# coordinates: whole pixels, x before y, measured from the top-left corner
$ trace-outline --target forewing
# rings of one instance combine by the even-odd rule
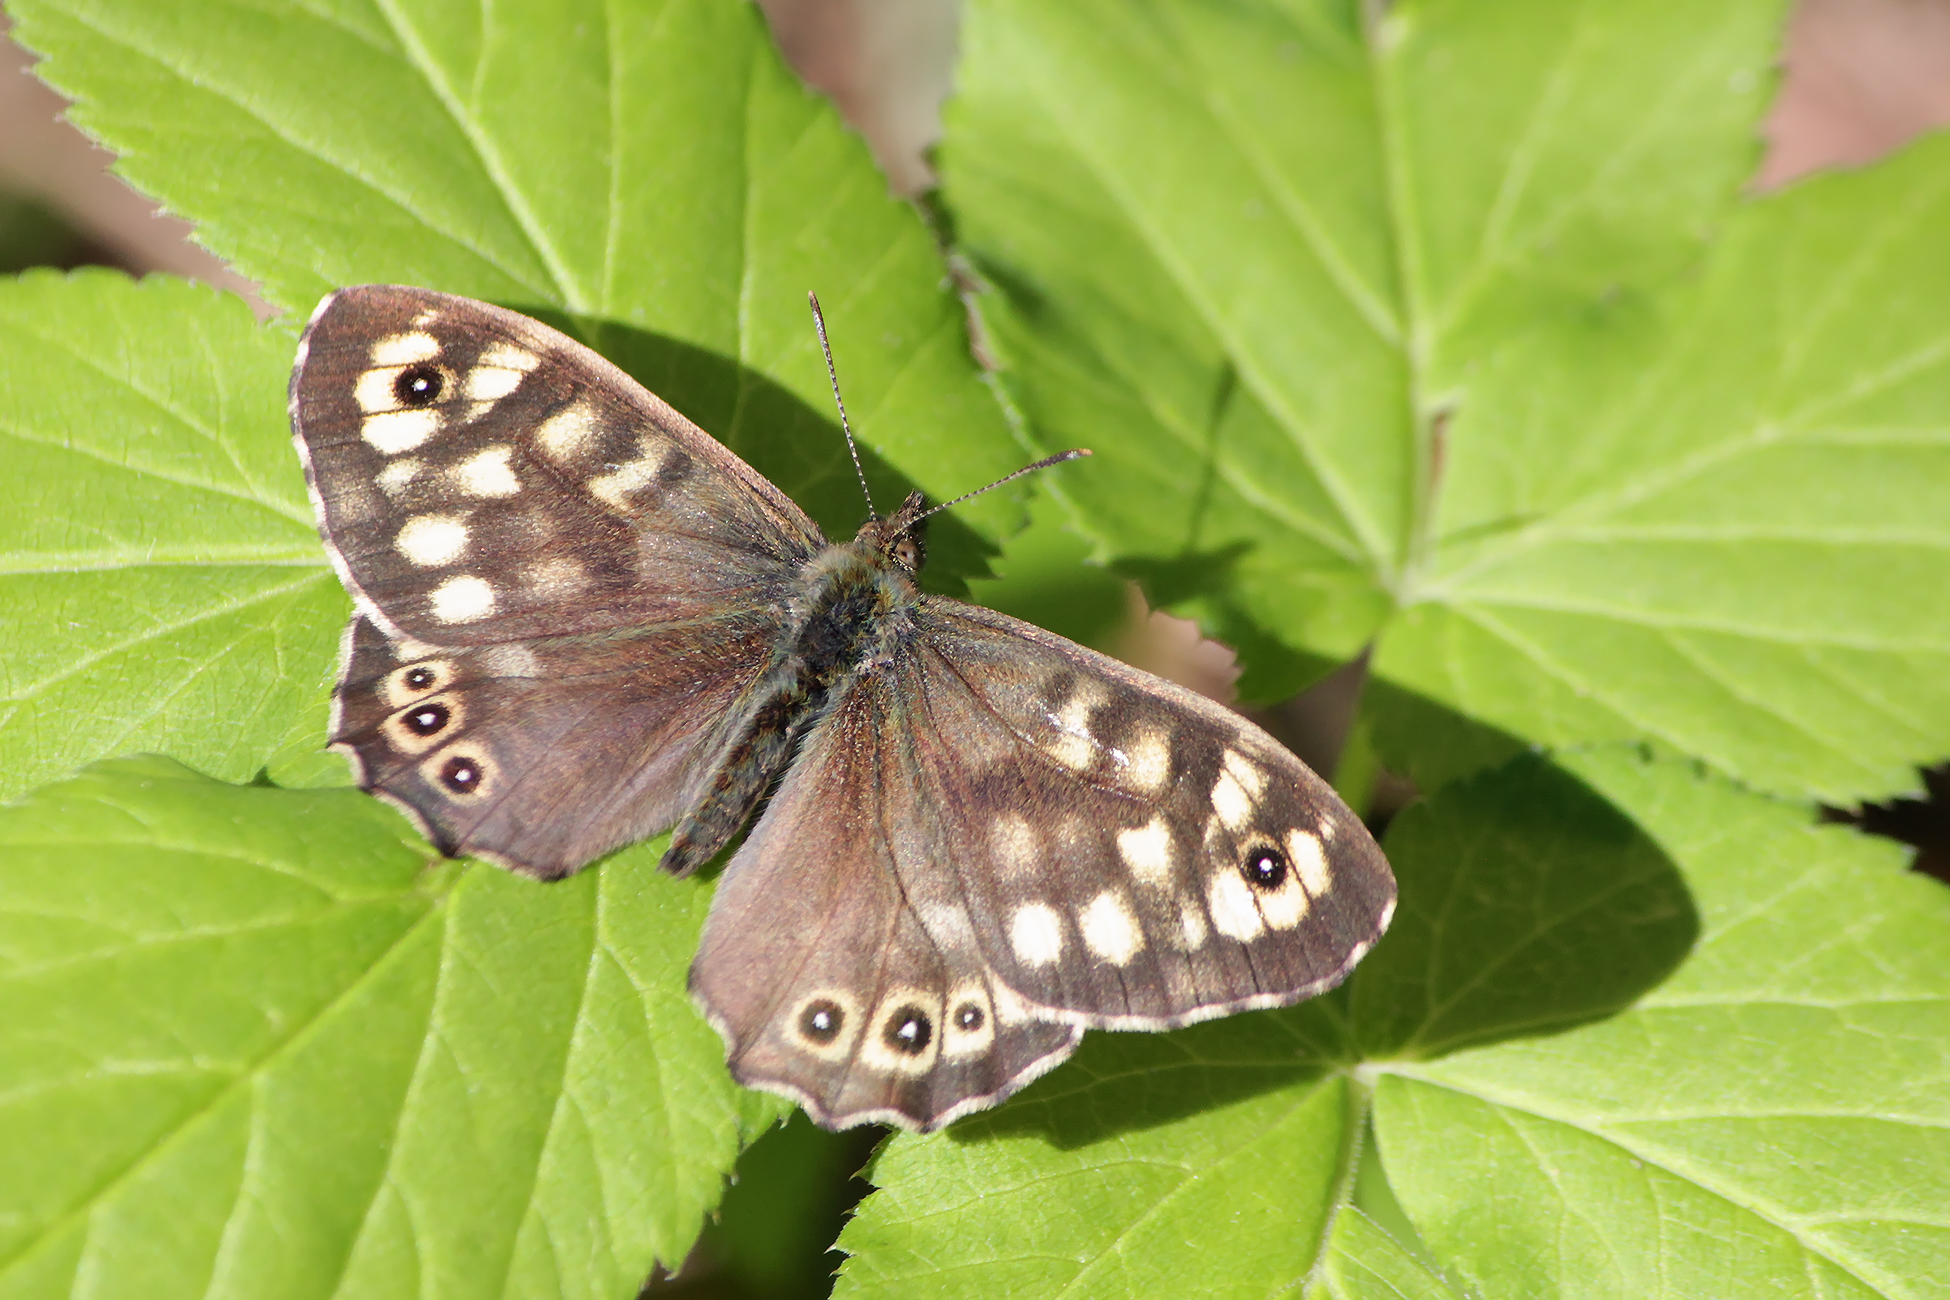
[[[722,876],[691,973],[692,994],[726,1041],[729,1067],[740,1083],[790,1096],[828,1128],[878,1121],[927,1131],[1009,1095],[1071,1054],[1082,1030],[1040,1018],[994,976],[953,898],[956,872],[940,855],[939,820],[929,802],[917,801],[912,752],[898,701],[869,681],[817,726],[763,816]]]
[[[638,629],[626,634],[548,638],[483,647],[441,647],[390,638],[361,614],[348,626],[331,728],[332,746],[351,755],[360,784],[406,810],[443,853],[479,855],[545,880],[566,875],[602,853],[665,829],[695,800],[738,701],[762,669],[774,630],[761,618],[723,619],[710,624]]]
[[[1245,1009],[1293,1003],[1338,983],[1384,931],[1396,901],[1392,872],[1367,830],[1325,782],[1259,728],[1211,701],[1020,621],[956,602],[929,598],[919,613],[919,632],[892,688],[910,699],[915,747],[911,795],[933,808],[941,858],[958,882],[968,922],[989,970],[1044,1015],[1092,1026],[1159,1029]]]
[[[346,289],[323,300],[301,340],[290,396],[293,429],[328,549],[360,608],[386,632],[444,646],[469,646],[682,621],[776,601],[792,571],[819,544],[817,529],[795,505],[748,465],[596,353],[527,317],[479,302],[409,287],[376,285]]]

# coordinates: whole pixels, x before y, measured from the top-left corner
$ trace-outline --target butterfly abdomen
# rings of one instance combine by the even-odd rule
[[[795,615],[764,673],[741,704],[740,714],[703,794],[677,826],[661,866],[676,875],[686,875],[709,860],[741,830],[778,774],[788,765],[798,741],[811,724],[834,707],[857,677],[892,659],[903,638],[909,635],[918,594],[910,578],[863,539],[826,547],[806,563],[791,605]]]

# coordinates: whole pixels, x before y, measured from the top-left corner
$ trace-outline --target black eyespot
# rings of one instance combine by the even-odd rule
[[[481,787],[482,768],[476,760],[465,756],[456,756],[447,760],[440,770],[440,781],[452,792],[458,794],[472,794]]]
[[[933,1032],[930,1018],[921,1008],[911,1005],[902,1005],[887,1016],[882,1036],[884,1044],[890,1049],[905,1055],[920,1055],[931,1042]]]
[[[835,1002],[828,999],[818,999],[808,1004],[803,1010],[799,1019],[799,1031],[804,1038],[818,1044],[829,1044],[838,1037],[845,1024],[845,1011]]]
[[[430,703],[410,710],[404,717],[404,726],[418,736],[430,736],[445,728],[450,720],[450,713],[446,706],[439,703]]]
[[[961,1031],[969,1033],[979,1032],[985,1021],[985,1012],[981,1006],[973,1002],[964,1002],[957,1007],[954,1013],[954,1023]]]
[[[403,677],[404,684],[411,690],[418,691],[426,690],[435,684],[437,676],[433,669],[423,666],[417,666],[407,670]]]
[[[1247,882],[1255,888],[1264,891],[1277,890],[1286,880],[1290,867],[1285,856],[1279,849],[1267,844],[1259,844],[1247,850],[1242,867],[1242,873]]]
[[[429,364],[421,364],[408,367],[397,376],[393,385],[394,396],[404,407],[424,407],[438,400],[444,387],[444,379],[439,369]]]

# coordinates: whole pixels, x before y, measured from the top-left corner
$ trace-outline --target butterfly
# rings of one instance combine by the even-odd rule
[[[878,1121],[928,1131],[1007,1097],[1072,1054],[1085,1027],[1154,1030],[1305,999],[1338,983],[1381,935],[1394,909],[1395,881],[1375,841],[1330,787],[1258,727],[1205,698],[1004,614],[920,591],[925,507],[919,492],[838,545],[766,478],[603,357],[534,319],[488,304],[411,287],[366,285],[328,295],[303,331],[290,384],[290,417],[326,550],[354,602],[330,718],[331,745],[349,756],[360,786],[403,809],[436,848],[553,881],[624,845],[673,829],[663,868],[687,875],[744,836],[721,873],[689,978],[692,998],[723,1038],[737,1080],[793,1098],[828,1128]]]

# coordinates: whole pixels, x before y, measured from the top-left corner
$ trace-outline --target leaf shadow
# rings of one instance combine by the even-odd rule
[[[1427,1059],[1516,1039],[1557,1034],[1616,1015],[1666,980],[1691,951],[1701,932],[1698,908],[1675,862],[1639,825],[1595,790],[1542,754],[1528,753],[1450,783],[1396,817],[1385,841],[1401,892],[1391,934],[1348,984],[1351,1030],[1361,1059]]]
[[[762,473],[811,516],[829,539],[849,540],[869,515],[852,468],[836,408],[812,406],[770,377],[730,356],[669,336],[610,319],[571,317],[557,308],[531,303],[502,303],[591,346]],[[924,589],[963,596],[968,578],[988,576],[998,546],[948,511],[928,520],[928,566],[921,577]],[[863,443],[858,454],[876,505],[884,515],[920,485]]]
[[[1038,1136],[1056,1149],[1069,1150],[1188,1119],[1268,1093],[1316,1083],[1340,1067],[1331,1044],[1343,1040],[1334,1011],[1320,999],[1300,1006],[1210,1021],[1168,1033],[1089,1032],[1073,1058],[1002,1107],[954,1124],[947,1132],[950,1140],[967,1144],[1024,1136]]]
[[[1698,908],[1675,862],[1638,824],[1578,777],[1497,732],[1475,737],[1469,752],[1481,756],[1520,751],[1453,780],[1395,816],[1383,841],[1399,885],[1399,904],[1390,931],[1344,986],[1293,1008],[1246,1014],[1160,1035],[1091,1033],[1072,1061],[995,1112],[957,1124],[950,1132],[963,1142],[1033,1134],[1063,1150],[1188,1118],[1271,1089],[1299,1086],[1368,1061],[1429,1058],[1570,1031],[1615,1015],[1664,982],[1692,950],[1701,931]],[[1451,714],[1448,733],[1490,729]]]

